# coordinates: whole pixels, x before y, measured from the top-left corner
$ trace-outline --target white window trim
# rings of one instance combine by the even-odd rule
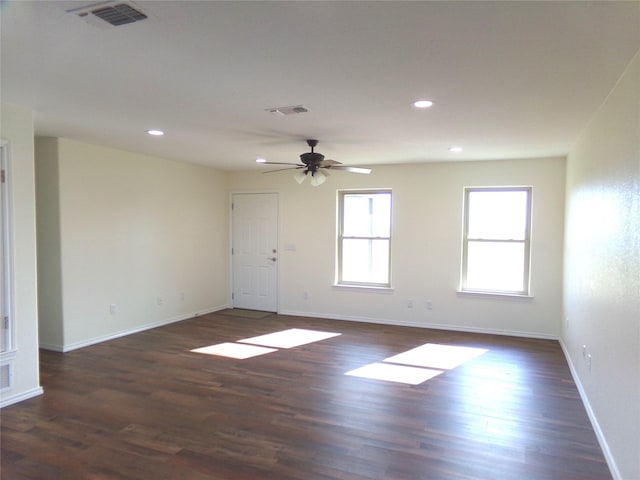
[[[338,196],[337,201],[337,243],[336,247],[337,251],[336,260],[336,280],[333,286],[335,287],[358,288],[363,290],[380,291],[388,291],[392,290],[391,277],[392,253],[393,197],[392,190],[388,188],[382,188],[380,189],[360,189],[340,190],[336,191]],[[390,226],[388,237],[344,237],[342,233],[343,231],[343,200],[345,195],[354,194],[381,194],[386,193],[391,194]],[[389,245],[388,262],[388,283],[355,282],[347,281],[342,281],[342,246],[344,238],[353,239],[358,239],[387,240]]]
[[[531,294],[517,294],[499,291],[472,290],[457,290],[456,294],[463,297],[468,295],[469,296],[484,296],[488,298],[495,297],[499,297],[517,300],[521,299],[523,300],[532,299],[536,298]]]
[[[338,290],[343,289],[347,291],[349,290],[360,291],[366,291],[380,293],[394,293],[394,288],[390,286],[373,286],[358,284],[336,284],[338,283],[332,285],[332,287]]]
[[[530,293],[531,233],[532,191],[532,186],[509,186],[505,187],[464,187],[463,210],[464,214],[463,223],[461,282],[458,293],[469,294],[494,295],[500,296],[532,298]],[[468,234],[469,220],[469,210],[468,205],[469,197],[469,193],[478,191],[487,192],[503,192],[524,191],[528,192],[525,228],[525,238],[522,240],[513,240],[481,238],[469,238]],[[507,243],[513,243],[524,244],[524,254],[525,262],[523,270],[523,283],[524,289],[520,291],[503,290],[481,289],[469,288],[466,286],[467,276],[468,245],[470,241],[497,241]]]

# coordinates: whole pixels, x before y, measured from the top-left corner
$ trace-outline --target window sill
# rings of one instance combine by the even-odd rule
[[[333,287],[335,289],[343,290],[365,291],[369,291],[377,293],[393,293],[394,289],[391,287],[382,287],[362,285],[340,284],[334,284]]]
[[[528,300],[533,300],[534,298],[532,295],[524,294],[509,293],[486,291],[459,290],[458,290],[456,292],[457,295],[462,296],[495,297],[508,298]]]

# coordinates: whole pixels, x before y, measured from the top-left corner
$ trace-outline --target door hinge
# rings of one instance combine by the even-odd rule
[[[232,246],[231,252],[232,256],[234,253],[234,249]]]
[[[3,322],[3,328],[6,330],[10,329],[9,328],[9,317],[7,316],[5,316]]]
[[[232,301],[234,299],[234,295],[236,294],[232,293]]]
[[[0,175],[0,181],[1,183],[5,183],[6,181],[6,176],[5,171],[6,170],[2,169]]]

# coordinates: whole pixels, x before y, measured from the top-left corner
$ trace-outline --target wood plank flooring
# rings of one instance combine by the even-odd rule
[[[319,480],[518,479],[599,480],[612,478],[558,343],[549,341],[273,315],[258,319],[226,314],[222,311],[67,353],[41,352],[41,380],[45,395],[4,408],[1,413],[1,479],[54,479]],[[417,386],[346,376],[346,372],[427,343],[483,348],[488,352]],[[292,327],[342,333],[333,338],[248,359],[238,360],[190,352],[194,348],[270,333]]]

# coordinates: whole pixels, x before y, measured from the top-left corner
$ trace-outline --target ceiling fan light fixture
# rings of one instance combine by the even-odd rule
[[[266,163],[267,161],[266,159],[262,158],[257,158],[256,161],[256,163]]]
[[[307,172],[306,170],[301,170],[295,174],[294,177],[298,184],[302,184],[306,178]]]
[[[459,153],[463,151],[463,148],[459,146],[451,146],[449,149],[450,152],[455,153]]]
[[[152,136],[162,136],[165,134],[164,131],[157,129],[150,129],[146,130],[146,133]]]
[[[326,177],[321,171],[317,170],[313,173],[310,181],[312,186],[318,186],[322,184],[326,181]]]

